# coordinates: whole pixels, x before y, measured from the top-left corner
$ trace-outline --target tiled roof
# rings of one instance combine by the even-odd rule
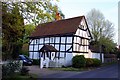
[[[85,16],[80,16],[78,17],[77,17],[66,19],[56,21],[40,24],[39,24],[35,30],[31,35],[30,37],[41,37],[45,36],[58,35],[73,34],[75,33],[81,21],[84,17]]]
[[[54,52],[58,51],[56,48],[51,45],[45,45],[38,51],[44,52],[45,51]]]

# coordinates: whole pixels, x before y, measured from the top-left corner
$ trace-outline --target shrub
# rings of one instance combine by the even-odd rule
[[[21,49],[20,54],[24,55],[29,56],[29,55],[28,51],[24,51],[22,50]]]
[[[86,65],[87,67],[91,67],[93,64],[93,59],[89,58],[86,58]]]
[[[98,59],[95,58],[91,60],[93,60],[93,65],[91,66],[97,67],[101,65],[101,61]]]
[[[76,68],[84,67],[86,65],[86,61],[84,55],[76,55],[78,56],[74,56],[72,60],[72,66]]]
[[[14,74],[17,69],[19,72],[20,68],[20,62],[18,61],[11,61],[9,62],[8,62],[2,65],[2,76],[4,77],[9,76]]]
[[[27,75],[29,71],[28,67],[22,67],[21,72],[20,70],[21,75]]]
[[[33,65],[39,65],[40,64],[39,59],[33,59]]]

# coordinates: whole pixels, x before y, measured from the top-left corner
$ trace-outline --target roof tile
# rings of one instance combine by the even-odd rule
[[[84,16],[81,16],[77,17],[66,19],[56,21],[40,24],[38,25],[35,30],[31,35],[30,37],[37,37],[46,36],[57,35],[61,35],[65,34],[72,33],[72,34],[76,32],[77,29],[79,24],[80,24],[81,21]]]

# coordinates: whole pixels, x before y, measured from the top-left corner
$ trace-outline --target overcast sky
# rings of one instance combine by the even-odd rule
[[[90,10],[94,8],[100,10],[100,12],[102,12],[106,19],[107,19],[113,23],[115,27],[115,31],[114,29],[115,33],[114,40],[116,42],[118,42],[118,4],[119,0],[58,0],[60,1],[55,3],[60,7],[60,8],[65,15],[65,18],[69,18],[83,15],[87,15],[87,14]]]

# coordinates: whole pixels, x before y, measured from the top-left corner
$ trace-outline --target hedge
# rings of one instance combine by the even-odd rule
[[[20,71],[21,67],[21,62],[19,61],[8,61],[2,65],[2,77],[10,76],[16,73],[14,72],[16,71]]]
[[[33,65],[39,65],[40,61],[39,63],[39,59],[33,59]]]
[[[93,64],[94,63],[92,59],[90,58],[86,58],[86,65],[87,67],[91,67]]]
[[[99,59],[95,58],[91,60],[93,60],[93,67],[97,67],[101,65],[101,63],[102,63]]]
[[[76,55],[78,56],[74,56],[72,59],[72,66],[76,68],[85,67],[86,63],[86,59],[85,59],[84,55]]]
[[[95,58],[86,58],[86,67],[97,67],[101,65],[101,61],[99,59]]]

